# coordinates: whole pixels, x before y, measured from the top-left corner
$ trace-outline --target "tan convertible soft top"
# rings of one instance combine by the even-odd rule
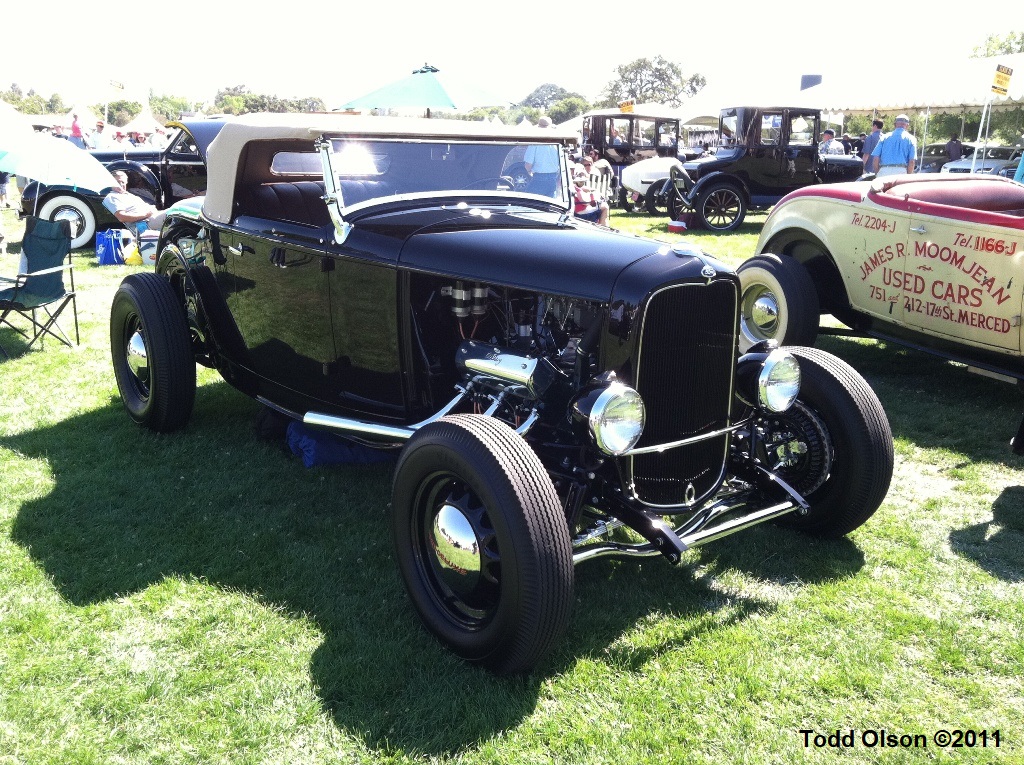
[[[360,116],[336,113],[253,113],[227,122],[210,145],[207,152],[208,188],[203,208],[204,214],[215,222],[230,223],[236,182],[245,148],[253,142],[291,142],[312,141],[321,135],[338,137],[399,138],[464,141],[469,140],[513,140],[519,142],[557,142],[567,146],[578,142],[578,135],[570,128],[546,128],[497,125],[480,121]]]

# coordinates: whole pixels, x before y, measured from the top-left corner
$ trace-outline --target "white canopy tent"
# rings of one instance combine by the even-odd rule
[[[894,115],[898,113],[969,114],[981,112],[988,101],[995,111],[1024,107],[1024,53],[994,57],[925,62],[911,59],[902,62],[891,78],[865,77],[863,67],[820,70],[822,83],[804,90],[800,89],[801,75],[812,72],[775,72],[768,82],[761,78],[713,82],[682,104],[679,111],[687,123],[705,122],[712,117],[716,121],[721,108],[733,106],[791,106],[819,108],[827,113],[848,116]],[[991,91],[999,63],[1013,69],[1008,96],[998,96]]]

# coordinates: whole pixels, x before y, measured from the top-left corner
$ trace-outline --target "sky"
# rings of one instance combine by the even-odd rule
[[[550,82],[595,101],[620,64],[660,55],[680,65],[685,74],[701,73],[712,83],[791,80],[797,85],[800,74],[863,72],[864,78],[900,78],[905,60],[935,61],[964,58],[989,35],[1024,30],[1024,4],[1019,0],[990,0],[979,13],[943,11],[939,2],[866,4],[807,5],[803,11],[747,0],[705,4],[697,11],[678,4],[656,14],[656,4],[595,1],[577,5],[524,0],[511,4],[393,0],[389,3],[243,3],[238,0],[112,6],[101,10],[96,4],[49,0],[14,4],[5,14],[5,54],[0,61],[0,91],[14,84],[47,97],[58,92],[69,107],[120,99],[143,101],[150,92],[210,102],[221,88],[243,85],[251,92],[288,98],[321,97],[329,110],[403,77],[426,63],[513,102],[520,102],[539,85]],[[874,6],[878,18],[864,19],[862,9]],[[587,14],[565,14],[570,8],[587,9]],[[113,89],[111,81],[123,83],[124,90]]]

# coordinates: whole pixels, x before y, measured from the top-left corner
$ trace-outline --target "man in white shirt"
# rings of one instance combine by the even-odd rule
[[[101,120],[96,123],[96,128],[89,136],[87,140],[88,148],[94,150],[101,150],[109,148],[111,141],[109,136],[106,131],[105,123]]]
[[[154,205],[147,202],[135,194],[127,191],[128,175],[122,171],[115,171],[112,175],[116,182],[116,186],[104,199],[102,204],[107,209],[122,223],[138,236],[148,229],[159,231],[166,216],[166,211],[159,211]]]
[[[830,128],[826,128],[823,132],[823,136],[824,140],[820,143],[818,149],[820,155],[841,155],[845,154],[845,150],[841,142],[835,140],[835,131]]]

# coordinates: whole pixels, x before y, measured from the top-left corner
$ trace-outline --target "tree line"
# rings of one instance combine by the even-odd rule
[[[616,68],[615,75],[605,87],[597,101],[590,102],[582,96],[550,83],[540,85],[520,103],[442,115],[453,118],[475,120],[497,116],[507,124],[514,124],[525,118],[535,123],[544,114],[557,123],[574,118],[593,108],[611,107],[626,99],[677,105],[704,86],[706,79],[700,74],[685,75],[681,65],[659,56],[652,59],[642,58]],[[155,119],[164,122],[199,112],[236,115],[254,112],[315,112],[328,110],[323,100],[315,96],[287,99],[273,95],[253,93],[243,84],[219,89],[212,104],[192,101],[182,97],[149,93],[148,106]],[[47,98],[32,89],[24,90],[16,83],[0,93],[0,99],[8,102],[23,113],[31,115],[64,115],[72,108],[57,92]],[[143,111],[144,104],[133,100],[116,100],[89,106],[98,115],[106,114],[107,121],[116,126],[124,125]]]
[[[547,116],[556,124],[575,118],[593,109],[613,107],[625,100],[678,106],[706,86],[706,78],[699,73],[687,74],[680,64],[658,56],[652,58],[641,58],[618,66],[596,100],[591,103],[583,96],[552,83],[541,84],[518,104],[477,108],[466,112],[434,112],[435,116],[471,120],[498,118],[506,124],[516,124],[524,119],[534,123],[542,116]],[[199,112],[235,115],[257,112],[314,112],[327,110],[323,100],[315,96],[287,99],[275,95],[251,93],[244,84],[220,89],[210,105],[175,96],[149,93],[148,106],[155,119],[163,122]],[[0,97],[25,114],[66,114],[70,108],[57,93],[47,98],[30,89],[25,93],[16,83],[9,90],[0,92]],[[961,134],[968,140],[977,136],[981,114],[957,115],[933,115],[926,126],[929,137]],[[1004,34],[991,34],[972,52],[976,58],[1024,52],[1024,32],[1012,31]],[[1018,108],[993,114],[990,133],[998,139],[1013,141],[1024,133],[1024,110]],[[90,107],[99,114],[107,113],[107,121],[116,126],[124,125],[144,109],[138,101],[119,100]],[[843,128],[852,135],[870,132],[871,117],[850,117]],[[913,133],[924,133],[924,118],[913,115]]]

